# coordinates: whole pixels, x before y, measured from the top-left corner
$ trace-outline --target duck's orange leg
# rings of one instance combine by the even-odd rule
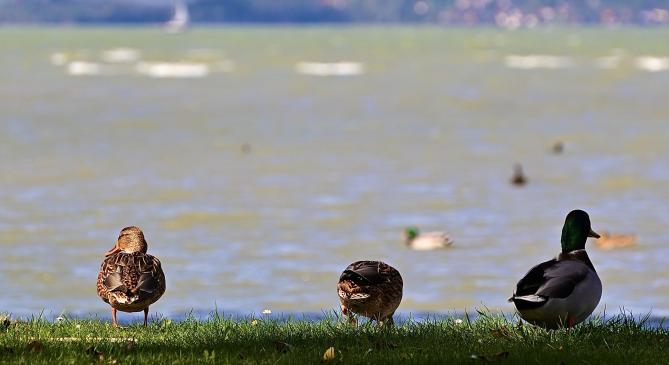
[[[149,307],[148,307],[144,309],[144,326],[146,327],[148,323],[148,319]]]
[[[116,309],[112,307],[112,323],[113,327],[118,327],[117,316],[117,311]]]
[[[575,317],[571,316],[568,316],[567,319],[567,327],[570,328],[574,327]]]
[[[355,326],[356,324],[357,326],[357,321],[353,313],[351,312],[342,304],[341,306],[342,314],[343,315],[348,317],[348,323]]]

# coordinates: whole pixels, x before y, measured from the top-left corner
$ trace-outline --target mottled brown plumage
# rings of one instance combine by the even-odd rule
[[[349,322],[356,323],[353,314],[361,315],[376,321],[381,324],[385,323],[393,324],[393,315],[402,300],[403,281],[399,272],[391,266],[379,261],[357,261],[348,266],[341,275],[337,287],[343,315],[349,316]]]
[[[149,306],[155,302],[162,296],[166,289],[165,278],[160,261],[152,255],[147,254],[147,244],[141,230],[136,227],[126,227],[121,232],[114,248],[106,253],[106,257],[101,266],[97,281],[97,291],[100,298],[112,306],[112,320],[114,327],[118,325],[116,318],[116,311],[132,312],[145,311],[144,325],[147,324]]]

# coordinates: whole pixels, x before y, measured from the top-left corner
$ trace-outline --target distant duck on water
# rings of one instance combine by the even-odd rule
[[[101,299],[112,306],[112,323],[114,327],[118,327],[117,310],[125,312],[144,312],[144,325],[147,326],[149,306],[158,300],[163,294],[166,288],[165,276],[162,270],[160,261],[155,257],[147,253],[148,246],[142,231],[138,227],[130,226],[122,229],[114,248],[106,253],[97,278],[97,292]]]
[[[592,230],[588,214],[581,210],[574,210],[567,215],[562,231],[561,243],[562,251],[556,258],[536,265],[518,282],[515,290],[509,301],[514,303],[518,312],[523,319],[535,325],[547,328],[571,327],[585,320],[594,310],[599,302],[602,292],[602,283],[596,271],[585,250],[586,241],[588,237],[600,238],[598,234]]]
[[[600,238],[598,238],[595,242],[598,247],[605,250],[609,250],[636,246],[637,242],[636,236],[631,234],[611,234],[607,231],[603,231]]]
[[[518,163],[514,165],[514,172],[512,176],[510,181],[512,185],[520,187],[526,185],[526,184],[528,180],[524,174],[523,170],[522,165]]]
[[[349,323],[356,324],[355,314],[360,315],[376,321],[381,325],[385,324],[394,325],[393,316],[401,301],[403,290],[403,281],[399,272],[388,264],[378,261],[357,261],[348,266],[341,275],[337,284],[337,290],[341,305],[342,314],[348,317]]]
[[[420,233],[418,228],[413,226],[405,228],[404,232],[404,239],[407,246],[414,250],[431,250],[444,248],[452,245],[453,241],[447,233],[438,231],[432,232]]]

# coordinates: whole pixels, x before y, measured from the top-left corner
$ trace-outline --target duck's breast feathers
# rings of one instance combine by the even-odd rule
[[[339,281],[349,280],[360,285],[376,285],[388,282],[392,280],[402,280],[398,271],[389,265],[379,261],[357,261],[348,266],[341,275]]]
[[[566,298],[572,293],[578,284],[583,282],[590,273],[596,275],[588,265],[578,260],[559,260],[553,259],[540,264],[532,268],[518,283],[514,295],[511,299],[519,299],[528,301],[541,302],[540,298],[550,299],[551,298]]]

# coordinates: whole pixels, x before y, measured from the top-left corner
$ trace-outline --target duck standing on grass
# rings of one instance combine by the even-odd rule
[[[396,269],[380,261],[357,261],[348,266],[341,275],[337,287],[338,294],[341,304],[342,314],[348,317],[349,323],[356,324],[355,314],[361,315],[376,321],[381,325],[385,324],[394,325],[393,315],[402,300],[403,282],[401,275]]]
[[[404,239],[407,246],[415,250],[430,250],[444,248],[453,244],[453,240],[444,232],[429,232],[421,234],[417,227],[407,227],[404,231]]]
[[[106,253],[100,269],[97,281],[97,292],[101,299],[112,306],[112,324],[118,328],[117,315],[117,310],[125,312],[133,312],[144,311],[144,325],[147,326],[149,306],[158,300],[164,293],[166,288],[165,277],[159,260],[153,256],[146,253],[148,246],[142,231],[138,227],[131,226],[122,229],[114,248]]]
[[[594,310],[599,302],[602,292],[602,286],[601,281],[585,250],[585,244],[588,237],[600,238],[598,234],[592,230],[588,214],[581,210],[574,210],[567,215],[562,231],[561,241],[562,251],[557,258],[544,262],[532,268],[517,284],[516,290],[509,301],[514,303],[521,317],[528,322],[545,328],[572,327],[586,319]]]

